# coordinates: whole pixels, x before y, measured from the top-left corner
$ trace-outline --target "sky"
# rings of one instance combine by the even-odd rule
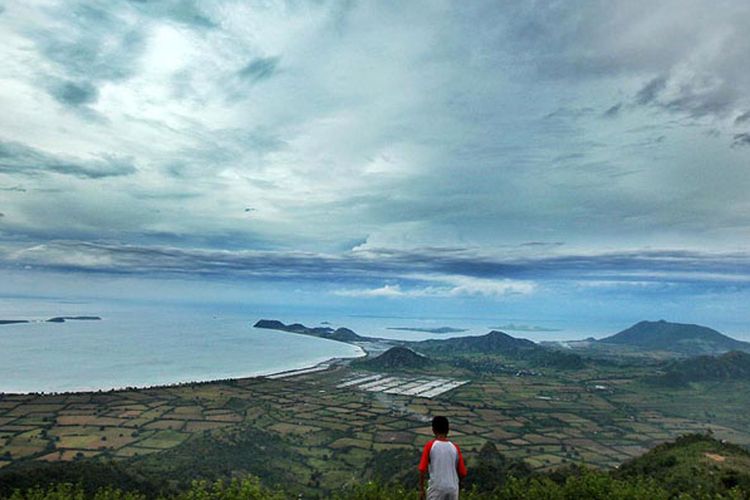
[[[453,315],[623,322],[662,318],[725,326],[750,333],[750,101],[750,4],[743,0],[447,2],[273,1],[0,1],[0,297],[96,298],[195,303],[254,303],[276,308],[412,315]]]

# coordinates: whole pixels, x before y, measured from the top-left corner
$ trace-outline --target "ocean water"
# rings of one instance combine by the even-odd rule
[[[59,315],[99,315],[102,321],[70,321],[63,323],[35,323],[0,326],[0,392],[54,392],[108,389],[134,386],[139,387],[260,375],[311,366],[334,357],[356,357],[365,354],[358,347],[343,343],[283,332],[251,328],[257,318],[226,316],[181,310],[165,310],[145,308],[98,310],[90,305],[56,304],[54,308],[39,306],[37,310],[21,314],[16,307],[14,311],[0,310],[0,319],[48,318]]]

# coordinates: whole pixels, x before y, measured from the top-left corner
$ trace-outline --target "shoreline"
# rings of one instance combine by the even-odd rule
[[[280,379],[297,375],[322,371],[344,365],[347,361],[366,357],[369,353],[361,346],[347,342],[341,342],[359,349],[360,353],[356,356],[346,357],[333,357],[297,368],[280,370],[221,378],[213,378],[205,380],[176,381],[151,385],[125,386],[101,388],[88,388],[53,391],[0,391],[0,400],[6,396],[46,396],[80,394],[100,394],[114,392],[138,391],[160,389],[198,384],[208,384],[251,379],[259,378]]]

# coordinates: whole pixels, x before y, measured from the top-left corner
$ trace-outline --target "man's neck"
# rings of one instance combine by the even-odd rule
[[[447,435],[445,434],[435,434],[435,439],[443,441],[447,441]]]

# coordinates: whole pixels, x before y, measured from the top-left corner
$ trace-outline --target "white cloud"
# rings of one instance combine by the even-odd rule
[[[453,296],[464,295],[480,295],[494,297],[502,297],[512,295],[528,295],[534,293],[538,286],[532,281],[525,281],[506,279],[495,279],[479,278],[463,276],[452,276],[445,279],[451,286],[449,295]]]
[[[506,279],[499,280],[461,276],[411,276],[411,278],[426,282],[434,282],[434,285],[415,285],[405,288],[398,284],[387,284],[379,288],[351,289],[336,290],[333,294],[350,297],[375,297],[398,298],[439,297],[479,296],[500,298],[512,295],[528,295],[536,291],[537,285],[530,281],[522,281]]]
[[[345,289],[334,292],[336,295],[348,297],[388,297],[423,296],[421,295],[416,295],[414,291],[403,291],[399,285],[385,285],[381,287],[372,289]]]

